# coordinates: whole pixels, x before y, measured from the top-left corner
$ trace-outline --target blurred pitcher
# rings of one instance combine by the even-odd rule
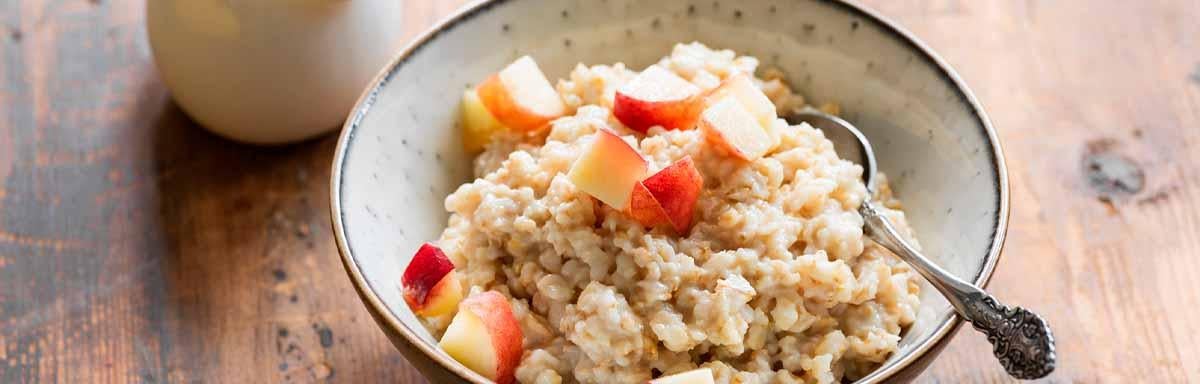
[[[213,132],[238,141],[260,144],[273,144],[300,141],[340,127],[362,89],[402,44],[402,2],[398,0],[149,0],[146,7],[147,31],[158,69],[177,103],[195,120]]]

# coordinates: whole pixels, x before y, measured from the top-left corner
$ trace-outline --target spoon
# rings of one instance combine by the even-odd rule
[[[987,340],[993,345],[993,353],[1007,372],[1014,378],[1027,380],[1044,377],[1054,370],[1056,358],[1053,336],[1047,323],[1038,315],[1020,307],[1007,307],[985,291],[952,275],[915,249],[902,238],[889,220],[882,215],[878,203],[867,198],[860,207],[859,211],[865,222],[864,234],[912,266],[950,302],[958,314],[987,336]],[[859,130],[843,119],[813,110],[805,110],[786,117],[791,125],[806,122],[822,131],[833,144],[840,157],[857,163],[865,167],[863,177],[870,197],[875,191],[876,160],[868,140]]]

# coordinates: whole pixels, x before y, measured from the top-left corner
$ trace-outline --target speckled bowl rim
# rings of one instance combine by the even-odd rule
[[[492,7],[512,0],[482,0],[467,5],[446,17],[405,46],[374,78],[356,102],[347,119],[340,134],[332,163],[330,190],[331,220],[337,246],[342,262],[361,299],[381,322],[403,337],[406,342],[445,369],[473,383],[486,384],[491,382],[445,356],[437,354],[433,346],[424,343],[416,333],[396,317],[379,296],[364,275],[347,240],[341,198],[341,194],[346,156],[355,138],[355,131],[373,105],[379,92],[410,56],[424,48],[440,34],[453,28],[460,23],[487,11]],[[988,284],[1002,253],[1010,212],[1009,202],[1010,196],[1007,167],[998,135],[982,106],[954,69],[915,35],[875,11],[852,0],[828,0],[830,4],[875,23],[886,33],[892,35],[931,62],[940,71],[940,75],[954,85],[959,94],[972,109],[989,142],[999,199],[992,243],[982,269],[974,280],[976,286],[984,287]],[[948,341],[947,336],[955,332],[962,323],[962,317],[955,315],[943,321],[932,335],[900,358],[895,364],[875,371],[856,382],[861,384],[880,383],[892,377],[919,360],[929,351]]]

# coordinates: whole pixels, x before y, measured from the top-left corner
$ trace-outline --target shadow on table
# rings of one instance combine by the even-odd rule
[[[269,147],[243,145],[220,138],[198,127],[176,106],[167,100],[152,130],[161,226],[166,238],[166,256],[162,264],[166,289],[164,315],[173,337],[168,339],[174,352],[167,363],[193,377],[219,382],[246,381],[247,377],[270,381],[309,381],[335,377],[350,382],[414,382],[419,381],[374,325],[344,275],[329,231],[328,194],[329,167],[337,138],[330,135],[293,145]]]

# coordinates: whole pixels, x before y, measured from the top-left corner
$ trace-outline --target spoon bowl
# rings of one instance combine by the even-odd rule
[[[807,123],[818,129],[833,143],[836,153],[842,158],[863,166],[864,170],[863,175],[864,182],[871,194],[875,192],[874,178],[877,172],[877,167],[874,152],[866,136],[850,123],[839,117],[809,108],[784,117],[789,124],[796,125],[802,123]]]
[[[973,325],[976,330],[986,334],[988,340],[993,346],[993,353],[1010,376],[1025,380],[1041,378],[1055,370],[1056,358],[1053,335],[1047,323],[1038,315],[1020,307],[1007,307],[985,291],[952,275],[908,243],[880,211],[876,202],[867,199],[859,209],[865,224],[864,233],[877,243],[888,249],[912,266],[948,300],[958,314]],[[784,117],[790,124],[807,123],[821,130],[832,143],[839,157],[864,166],[863,178],[871,197],[875,194],[874,178],[877,172],[877,164],[873,150],[866,136],[852,124],[841,118],[810,109]]]

